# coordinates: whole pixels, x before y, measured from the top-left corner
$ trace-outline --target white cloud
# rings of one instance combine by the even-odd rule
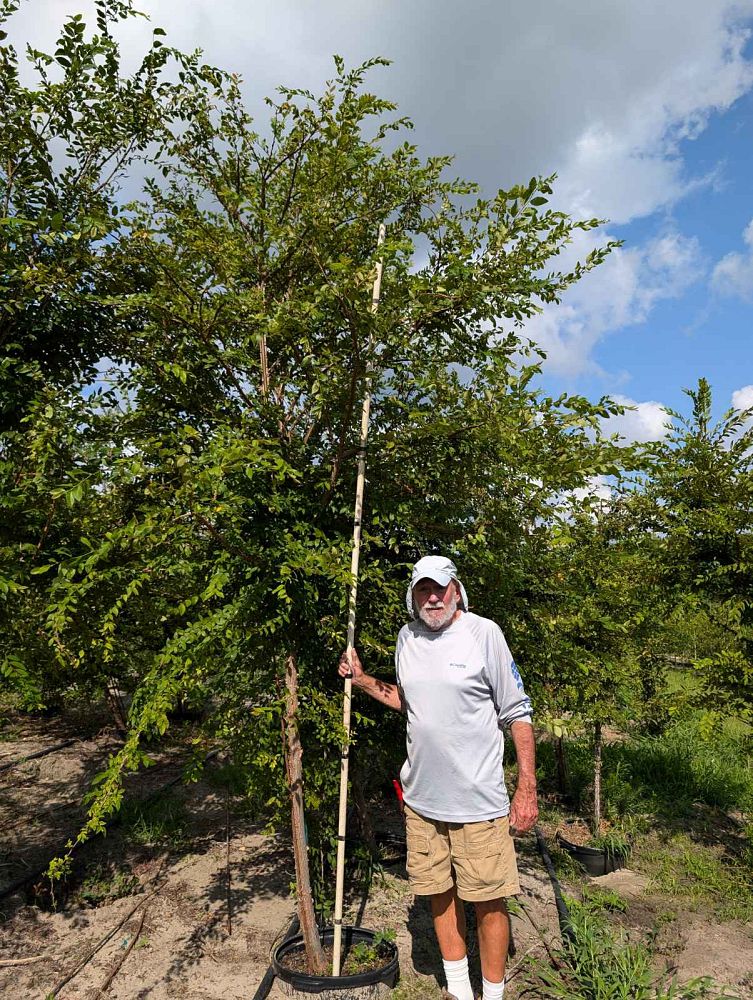
[[[570,494],[575,501],[579,502],[587,498],[606,500],[612,499],[612,490],[605,476],[599,475],[590,477],[586,486],[574,489]]]
[[[562,305],[545,306],[542,313],[526,324],[526,332],[547,354],[546,366],[552,371],[570,378],[586,373],[604,374],[592,357],[592,352],[601,339],[617,330],[644,322],[659,301],[679,296],[705,273],[703,257],[698,239],[675,232],[668,232],[640,246],[615,250],[602,265],[567,292]],[[578,239],[568,251],[567,257],[583,256],[599,242],[609,237],[591,232]]]
[[[741,411],[753,409],[753,385],[746,385],[737,390],[732,393],[731,401],[734,408]],[[753,414],[743,422],[740,428],[740,434],[745,433],[753,429]]]
[[[628,397],[613,393],[611,397],[617,403],[631,408],[621,415],[611,416],[602,422],[602,429],[609,435],[616,433],[625,439],[625,443],[644,442],[659,440],[667,435],[666,422],[670,419],[667,411],[661,403],[654,401],[638,402]]]
[[[748,248],[748,253],[732,252],[723,257],[716,265],[713,271],[711,280],[712,288],[721,295],[739,297],[747,301],[753,301],[753,219],[743,232],[743,240]]]
[[[595,475],[588,478],[585,485],[558,495],[557,504],[559,514],[569,521],[574,514],[585,506],[593,513],[595,500],[604,502],[612,500],[613,491],[606,476]]]
[[[630,4],[582,0],[558,4],[548,0],[510,0],[502,5],[470,0],[461,9],[450,0],[362,0],[355,4],[340,0],[257,0],[141,0],[137,6],[152,15],[152,25],[136,20],[123,31],[125,52],[142,52],[153,23],[166,27],[169,43],[186,50],[201,44],[208,61],[242,73],[251,105],[263,113],[262,98],[280,84],[318,89],[332,72],[332,52],[342,53],[350,66],[377,54],[393,59],[393,68],[373,74],[369,86],[395,101],[416,123],[414,138],[423,153],[457,153],[457,173],[479,180],[486,192],[523,181],[533,174],[558,171],[557,205],[576,215],[607,217],[619,225],[669,209],[693,189],[710,184],[719,174],[713,164],[699,177],[687,171],[684,143],[700,135],[713,115],[726,110],[753,86],[753,61],[747,56],[753,0],[631,0]],[[657,301],[679,295],[700,275],[700,250],[693,238],[672,233],[620,251],[567,296],[565,306],[540,316],[530,327],[550,355],[549,368],[570,376],[600,370],[592,355],[602,337],[646,320]],[[63,15],[92,7],[91,0],[33,0],[11,21],[11,36],[48,45]],[[730,254],[716,266],[713,285],[721,292],[753,298],[753,249],[750,254]]]
[[[693,3],[683,5],[689,19],[700,18],[695,24],[679,24],[677,16],[681,9],[671,4],[642,11],[651,29],[645,37],[650,51],[658,41],[664,50],[653,67],[647,65],[652,52],[632,50],[633,62],[628,68],[621,60],[607,79],[607,93],[597,100],[598,111],[570,143],[561,173],[560,193],[569,211],[608,218],[616,223],[625,223],[671,205],[690,191],[717,178],[714,168],[702,177],[688,177],[682,155],[681,140],[693,139],[703,131],[711,115],[726,110],[753,85],[753,67],[743,52],[750,33],[735,19],[752,7],[712,2],[702,10]],[[619,99],[616,83],[625,86],[625,101]],[[622,45],[630,49],[630,24]],[[666,20],[667,34],[662,33],[658,22]]]
[[[373,85],[416,121],[416,136],[424,152],[457,154],[459,171],[490,187],[520,182],[536,172],[560,171],[563,199],[620,221],[650,212],[680,196],[688,183],[678,142],[701,132],[711,114],[726,109],[753,84],[753,66],[744,53],[753,0],[642,0],[608,4],[595,0],[558,4],[545,0],[509,0],[504,5],[468,0],[460,13],[453,0],[361,0],[356,5],[342,0],[259,0],[253,6],[242,0],[143,0],[137,6],[151,15],[152,23],[137,20],[120,30],[128,52],[140,51],[154,23],[166,27],[169,43],[184,49],[203,46],[207,60],[244,75],[248,94],[258,101],[280,84],[318,89],[332,70],[332,54],[339,51],[351,65],[378,54],[394,60],[393,68],[373,78]],[[50,43],[64,14],[93,9],[92,0],[28,0],[10,23],[12,37]]]
[[[731,400],[733,408],[740,410],[744,410],[753,407],[753,385],[747,385],[733,392]]]

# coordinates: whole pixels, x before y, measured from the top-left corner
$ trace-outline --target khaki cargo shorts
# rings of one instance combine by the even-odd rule
[[[520,890],[514,847],[507,817],[471,823],[453,823],[427,819],[405,805],[407,852],[407,872],[412,890],[417,895],[435,895],[446,891],[456,884],[458,897],[469,902],[480,902],[518,894]]]

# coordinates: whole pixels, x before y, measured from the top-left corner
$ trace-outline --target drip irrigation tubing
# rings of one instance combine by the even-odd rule
[[[147,894],[103,937],[96,944],[79,962],[72,971],[66,974],[52,989],[46,996],[52,1000],[56,1000],[60,991],[71,982],[106,944],[110,941],[141,907],[156,895],[163,888],[165,883],[159,881],[163,874],[164,861],[158,872],[143,888],[153,884],[152,890]],[[113,973],[113,978],[123,961],[135,943],[143,925],[143,915],[138,933],[132,937],[130,946]],[[109,982],[97,992],[97,996],[102,996],[109,986]]]
[[[567,907],[564,901],[560,884],[549,853],[543,833],[540,827],[536,826],[534,830],[537,842],[538,849],[548,873],[553,889],[557,911],[559,925],[563,943],[573,941],[574,934]]]
[[[0,890],[0,900],[12,895],[31,884],[44,875],[48,868],[48,863],[42,866],[35,868],[25,875],[13,881],[7,886]],[[172,778],[158,789],[146,796],[145,801],[152,799],[178,784],[182,778],[182,773],[176,777]],[[203,764],[207,764],[221,752],[223,748],[217,748],[206,755]],[[108,828],[118,825],[119,818],[117,814],[111,821]]]
[[[251,1000],[265,1000],[270,991],[276,975],[271,962],[270,965],[254,995]],[[297,914],[286,930],[282,939],[279,943],[283,943],[296,935],[299,929],[299,920]],[[277,947],[278,941],[276,941],[273,947]]]
[[[80,742],[78,739],[70,739],[63,742],[36,752],[31,754],[26,755],[6,763],[0,764],[0,773],[33,760],[39,759],[43,757],[57,752]]]

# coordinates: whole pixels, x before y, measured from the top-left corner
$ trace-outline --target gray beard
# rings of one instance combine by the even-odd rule
[[[426,608],[420,608],[418,614],[420,621],[430,630],[435,632],[439,631],[448,625],[454,616],[458,606],[458,597],[454,595],[444,603],[444,613],[441,617],[428,615]]]

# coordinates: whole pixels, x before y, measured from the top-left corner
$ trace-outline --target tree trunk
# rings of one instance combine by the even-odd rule
[[[378,859],[379,851],[364,794],[360,768],[352,765],[351,776],[351,787],[357,812],[361,836],[373,859]],[[352,760],[352,764],[357,763]]]
[[[298,729],[298,676],[296,655],[290,652],[285,661],[286,704],[284,721],[285,735],[285,763],[291,802],[292,839],[295,865],[298,914],[305,948],[309,972],[313,974],[323,974],[327,972],[327,963],[323,952],[316,922],[311,886],[308,854],[305,836],[302,761],[302,750]]]
[[[128,733],[127,711],[116,679],[112,678],[108,678],[105,689],[107,702],[109,709],[117,730],[122,734]]]
[[[594,773],[594,796],[593,819],[593,833],[596,837],[600,831],[602,808],[601,786],[602,770],[602,731],[600,722],[594,722],[594,747],[593,751]]]
[[[563,737],[556,737],[554,748],[556,761],[558,786],[560,793],[564,796],[569,797],[571,789],[570,775],[565,746]]]

